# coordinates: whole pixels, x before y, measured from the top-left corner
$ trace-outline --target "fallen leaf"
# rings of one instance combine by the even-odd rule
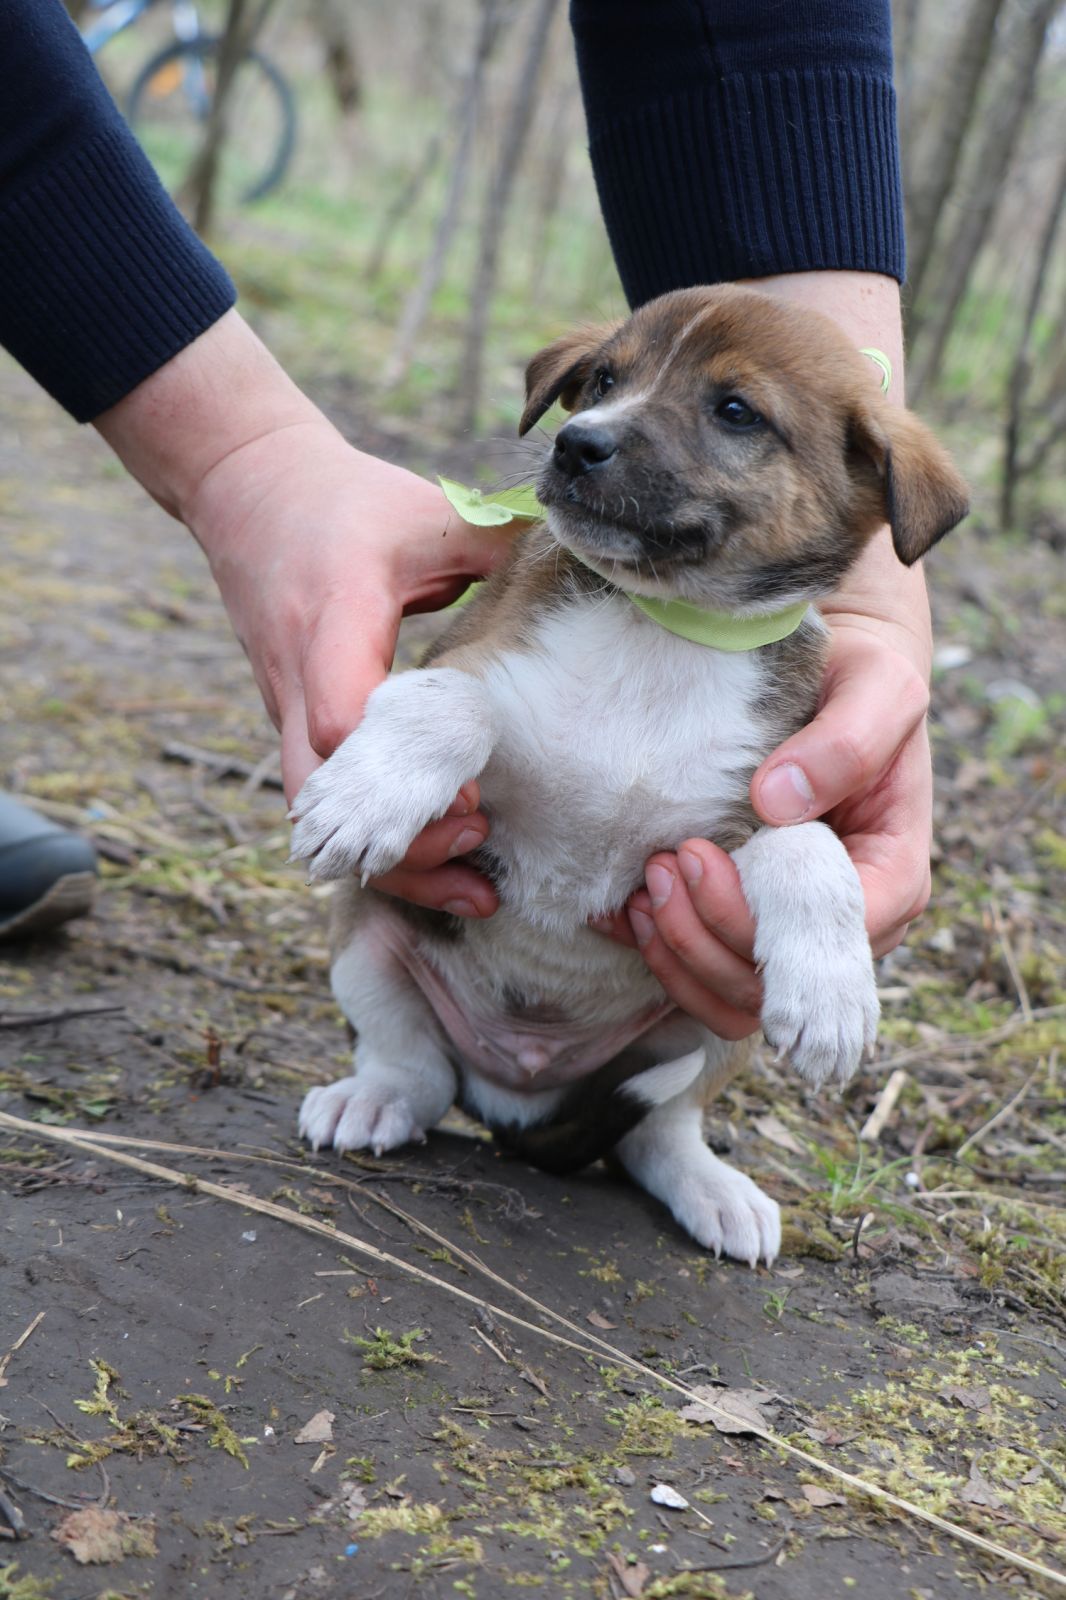
[[[335,1414],[328,1410],[324,1409],[316,1413],[312,1417],[296,1435],[293,1442],[297,1444],[320,1444],[333,1441],[332,1425],[335,1419]]]
[[[1000,1509],[1003,1505],[1003,1501],[985,1477],[980,1472],[975,1463],[971,1463],[968,1483],[958,1493],[958,1499],[964,1503],[991,1509]]]
[[[617,1328],[617,1324],[610,1321],[594,1310],[587,1314],[586,1321],[591,1325],[602,1330],[613,1330]]]
[[[854,1433],[845,1433],[832,1426],[823,1429],[813,1426],[807,1426],[804,1431],[814,1441],[828,1447],[835,1447],[850,1440],[855,1437]]]
[[[769,1429],[770,1423],[759,1407],[777,1400],[776,1394],[763,1390],[718,1388],[702,1384],[693,1390],[700,1400],[681,1408],[680,1414],[683,1420],[698,1423],[711,1423],[721,1434],[736,1434]]]
[[[803,1155],[803,1149],[794,1136],[781,1119],[771,1114],[753,1119],[753,1125],[758,1133],[776,1146],[797,1155]]]
[[[70,1513],[53,1531],[51,1536],[70,1553],[79,1564],[98,1564],[121,1561],[127,1556],[153,1556],[157,1554],[154,1524],[150,1519],[134,1520],[124,1513],[92,1507]]]
[[[804,1497],[811,1506],[817,1508],[847,1504],[844,1497],[818,1485],[804,1484],[801,1489]]]
[[[677,1510],[688,1509],[689,1502],[675,1489],[671,1486],[666,1484],[655,1484],[651,1491],[650,1497],[653,1503]]]
[[[645,1563],[638,1561],[631,1565],[613,1552],[608,1552],[607,1559],[610,1574],[620,1587],[621,1594],[628,1600],[639,1600],[644,1592],[644,1587],[651,1575],[651,1570]]]
[[[956,1385],[947,1385],[938,1393],[941,1399],[952,1401],[965,1408],[983,1412],[991,1410],[991,1398],[989,1388],[982,1386],[967,1387]]]

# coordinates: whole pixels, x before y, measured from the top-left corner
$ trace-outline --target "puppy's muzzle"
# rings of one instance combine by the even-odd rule
[[[584,421],[579,417],[566,423],[556,436],[553,453],[553,463],[566,477],[575,478],[604,465],[614,457],[618,449],[618,437],[604,425]]]

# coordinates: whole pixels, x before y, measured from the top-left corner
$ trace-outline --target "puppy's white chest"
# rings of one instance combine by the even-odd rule
[[[497,742],[482,778],[482,795],[493,821],[492,848],[507,868],[507,900],[548,923],[578,921],[620,903],[638,880],[646,855],[690,835],[709,834],[744,797],[749,776],[769,745],[768,731],[757,709],[765,674],[755,654],[728,654],[696,645],[662,630],[620,598],[573,603],[543,621],[530,648],[503,652],[483,679],[497,717]]]

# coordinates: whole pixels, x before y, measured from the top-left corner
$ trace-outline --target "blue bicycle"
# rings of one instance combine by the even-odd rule
[[[125,101],[126,117],[170,192],[179,194],[201,145],[217,82],[220,37],[204,32],[194,0],[171,0],[170,11],[175,41],[150,57],[135,77]],[[273,62],[259,50],[252,49],[238,63],[229,101],[228,136],[222,157],[220,187],[223,200],[255,201],[279,185],[291,161],[296,139],[296,108],[291,88]],[[98,16],[82,29],[82,38],[93,55],[133,24],[160,0],[89,0]]]

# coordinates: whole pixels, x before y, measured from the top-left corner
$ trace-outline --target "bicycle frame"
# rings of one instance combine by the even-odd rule
[[[155,4],[157,0],[91,0],[92,8],[101,13],[99,19],[82,30],[82,39],[91,54],[95,54],[121,32],[128,28]],[[202,32],[199,15],[192,0],[174,0],[171,8],[174,37],[183,42],[190,42],[200,37]]]

